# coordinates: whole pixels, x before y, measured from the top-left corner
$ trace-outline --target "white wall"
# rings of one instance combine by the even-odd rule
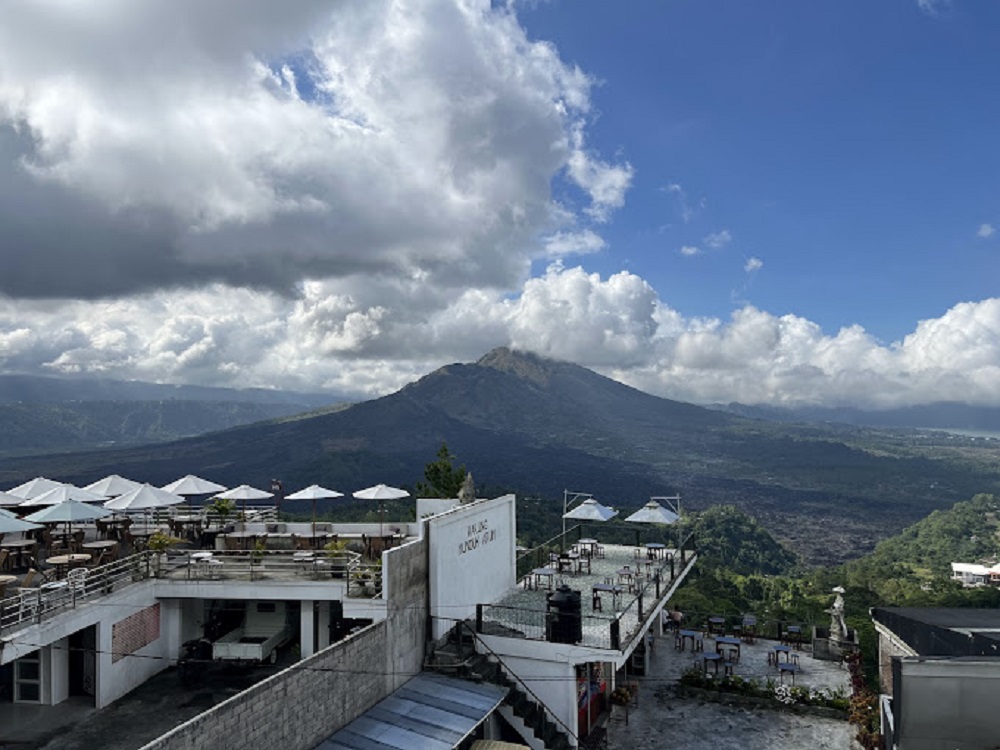
[[[426,521],[429,562],[430,605],[433,627],[432,639],[439,639],[450,629],[456,620],[474,617],[477,603],[489,603],[497,600],[516,584],[515,544],[516,536],[516,500],[513,494],[490,500],[483,500],[460,506]]]
[[[416,518],[420,520],[446,512],[460,505],[460,501],[456,499],[424,498],[418,498],[416,501]]]

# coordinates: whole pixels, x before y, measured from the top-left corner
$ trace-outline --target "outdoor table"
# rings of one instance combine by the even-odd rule
[[[590,555],[593,555],[594,549],[598,542],[593,538],[581,538],[577,543],[583,553]]]
[[[773,664],[780,667],[780,658],[781,654],[784,654],[786,663],[790,660],[789,655],[791,651],[791,647],[787,645],[782,644],[773,646],[773,652],[769,656],[769,663],[773,658]]]
[[[629,568],[622,568],[617,571],[618,580],[620,584],[624,584],[627,588],[629,592],[633,591],[635,583],[635,572]]]
[[[544,567],[531,570],[530,576],[526,580],[532,581],[526,587],[538,589],[541,578],[547,578],[547,588],[551,591],[553,584],[553,580],[557,570],[551,568]]]
[[[717,633],[724,636],[725,630],[725,618],[721,616],[710,616],[708,619],[708,630],[709,634]]]
[[[785,673],[791,674],[793,686],[795,683],[795,676],[800,668],[798,664],[788,662],[778,663],[779,675],[780,680],[782,683]]]
[[[47,558],[47,562],[55,567],[57,577],[63,577],[66,573],[67,569],[83,564],[91,560],[91,555],[88,553],[75,553],[71,554],[59,555]]]
[[[742,620],[743,628],[743,638],[746,643],[754,643],[756,631],[757,619],[754,615],[745,615]]]
[[[214,554],[210,551],[198,551],[190,553],[189,557],[191,565],[197,575],[209,578],[213,577],[213,572],[219,568],[223,563],[219,560],[214,559]]]
[[[666,551],[666,545],[661,543],[650,542],[645,545],[647,549],[647,554],[650,559],[663,559]]]
[[[296,534],[297,537],[309,540],[309,544],[312,549],[320,549],[324,547],[329,538],[336,536],[333,532],[323,531],[311,531],[301,534]]]
[[[598,594],[602,592],[611,593],[613,598],[613,607],[617,608],[620,606],[623,587],[617,584],[606,584],[593,584],[592,589],[592,594],[596,599]]]
[[[105,550],[112,549],[118,545],[118,542],[113,540],[98,540],[96,541],[87,542],[82,545],[83,550],[87,550],[100,552]]]
[[[246,550],[254,547],[258,538],[267,535],[262,532],[240,531],[234,531],[221,534],[217,538],[226,539],[232,539],[236,541],[240,550]]]
[[[8,540],[0,543],[0,549],[7,549],[14,561],[14,567],[18,568],[24,566],[23,559],[24,555],[34,548],[36,541],[29,539]]]
[[[793,625],[789,625],[784,630],[784,641],[789,644],[794,646],[795,648],[799,648],[801,644],[802,636],[801,626]]]
[[[177,535],[192,539],[201,531],[203,520],[200,515],[177,515],[170,519],[169,524],[172,532]]]
[[[734,650],[736,657],[734,661],[738,662],[740,660],[741,650],[741,640],[738,638],[726,636],[720,636],[715,639],[717,653],[723,654],[723,646],[729,646],[733,648],[726,650]]]
[[[704,672],[707,673],[708,665],[712,663],[716,676],[718,673],[719,664],[722,662],[722,657],[719,653],[706,652],[701,655],[702,663]]]
[[[691,630],[679,630],[677,636],[678,637],[681,651],[685,650],[685,642],[689,637],[691,640],[691,646],[692,652],[699,650],[697,644],[701,644],[703,649],[703,638],[701,633]]]

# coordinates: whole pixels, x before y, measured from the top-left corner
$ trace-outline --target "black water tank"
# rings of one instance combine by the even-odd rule
[[[546,633],[547,640],[551,642],[575,644],[582,640],[582,615],[581,592],[577,590],[571,590],[567,584],[561,584],[554,592],[547,594]]]

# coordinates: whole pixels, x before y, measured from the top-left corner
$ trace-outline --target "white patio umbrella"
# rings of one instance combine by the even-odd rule
[[[342,497],[343,493],[314,484],[297,492],[290,494],[285,497],[286,500],[312,500],[312,532],[315,537],[316,509],[316,500],[321,499],[332,499],[338,497]]]
[[[162,489],[173,494],[186,497],[189,496],[208,495],[225,491],[227,488],[224,486],[203,478],[189,474],[162,487]]]
[[[0,492],[0,507],[7,506],[17,506],[24,502],[25,498],[24,498],[4,492]]]
[[[675,523],[679,520],[679,515],[672,510],[665,508],[652,499],[641,508],[623,520],[630,522],[669,525]]]
[[[0,516],[4,517],[13,518],[19,518],[16,514],[4,508],[0,507]]]
[[[99,494],[107,498],[116,497],[141,487],[141,483],[120,476],[116,474],[112,474],[88,485],[86,485],[83,489]]]
[[[62,484],[55,488],[34,497],[23,502],[20,507],[47,506],[61,504],[69,501],[86,502],[103,502],[107,497],[70,484]]]
[[[255,488],[246,484],[220,492],[216,496],[227,500],[242,501],[242,511],[245,518],[246,500],[261,500],[273,497],[273,493]]]
[[[0,535],[11,533],[25,532],[40,528],[40,524],[25,521],[5,512],[0,514]]]
[[[399,488],[388,486],[384,484],[378,484],[373,486],[354,492],[353,497],[360,499],[377,500],[379,504],[380,522],[380,536],[383,536],[384,500],[401,499],[409,496],[408,492]]]
[[[591,498],[583,501],[579,506],[562,515],[564,519],[595,521],[603,522],[618,515],[618,511],[612,508],[600,504],[597,500]]]
[[[72,524],[81,522],[94,520],[108,516],[111,512],[100,507],[92,506],[76,500],[70,499],[63,502],[47,506],[27,516],[23,520],[35,523],[67,523],[67,533],[72,534]]]
[[[153,509],[166,507],[184,502],[184,498],[153,486],[147,483],[103,503],[103,507],[115,511],[145,511]]]
[[[24,500],[29,500],[61,485],[62,483],[42,477],[37,477],[7,491],[7,494],[13,495],[21,498]]]

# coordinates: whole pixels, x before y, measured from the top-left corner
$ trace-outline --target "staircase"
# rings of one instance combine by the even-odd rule
[[[446,645],[437,648],[425,668],[451,676],[478,682],[486,682],[506,688],[508,692],[500,711],[512,726],[522,733],[526,742],[535,750],[569,750],[574,747],[566,732],[543,707],[527,687],[509,676],[500,665],[498,657],[491,658],[486,654],[476,652],[474,631],[471,625],[459,623],[449,634]]]

